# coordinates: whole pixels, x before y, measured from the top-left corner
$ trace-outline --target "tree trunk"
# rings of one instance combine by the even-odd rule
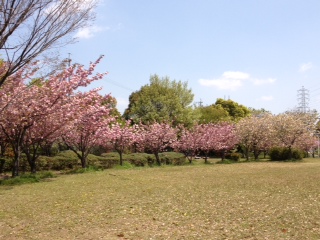
[[[190,165],[192,163],[193,157],[193,153],[191,153],[187,151],[185,151],[184,154],[187,159],[188,159]]]
[[[161,167],[161,161],[160,160],[159,153],[157,152],[155,153],[154,153],[156,160],[156,161],[159,167],[160,165]]]
[[[26,154],[27,160],[29,164],[30,168],[30,172],[33,174],[36,174],[36,160],[38,159],[39,155],[38,153],[37,155],[38,146],[40,145],[26,145],[24,148],[24,153]],[[32,151],[29,150],[33,149],[32,150]]]
[[[247,162],[248,160],[249,162],[249,148],[245,147],[244,146],[244,151],[243,152],[245,156]]]
[[[292,160],[292,149],[290,145],[289,150],[289,160]]]
[[[120,159],[120,162],[119,162],[122,167],[123,164],[123,155],[122,151],[118,151]]]
[[[260,151],[258,150],[254,150],[254,157],[256,161],[259,160]]]
[[[82,168],[87,168],[87,157],[84,155],[82,155],[81,160],[81,164]]]
[[[208,153],[207,152],[203,153],[205,154],[204,161],[205,159],[204,163],[207,164],[208,163],[207,159],[208,157]]]
[[[225,157],[225,150],[222,151],[221,160],[224,161]]]
[[[19,170],[20,160],[21,150],[20,146],[14,146],[14,156],[12,168],[12,178],[19,176]]]
[[[29,163],[30,167],[30,171],[32,174],[36,174],[36,165],[35,160],[33,160]]]

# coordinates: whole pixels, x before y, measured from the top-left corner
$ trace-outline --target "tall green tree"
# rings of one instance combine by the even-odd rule
[[[226,100],[219,98],[218,98],[215,103],[215,106],[219,106],[226,110],[233,121],[239,121],[240,119],[250,115],[251,112],[250,111],[247,107],[236,102],[232,100]]]
[[[151,124],[156,122],[160,123],[165,122],[170,122],[174,125],[182,124],[186,126],[193,125],[194,119],[192,103],[194,96],[191,89],[188,88],[188,83],[169,79],[169,77],[165,77],[161,78],[157,75],[152,75],[150,78],[150,83],[141,87],[139,91],[134,92],[130,95],[128,108],[124,111],[124,119],[131,119],[135,123]]]
[[[199,123],[202,124],[212,123],[225,122],[230,121],[231,119],[228,112],[223,108],[219,105],[210,105],[208,106],[200,107],[195,110],[199,113]]]

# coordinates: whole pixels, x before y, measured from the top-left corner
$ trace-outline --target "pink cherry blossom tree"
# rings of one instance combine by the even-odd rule
[[[199,130],[202,136],[200,139],[200,150],[204,152],[205,156],[205,163],[207,163],[207,158],[210,151],[214,151],[219,152],[222,154],[222,159],[223,161],[226,151],[230,150],[234,148],[238,141],[238,139],[235,133],[235,129],[234,126],[228,123],[213,124],[209,123],[210,124],[206,124],[200,125]]]
[[[274,143],[278,146],[282,146],[289,149],[289,157],[291,160],[292,153],[292,149],[297,142],[306,134],[312,134],[315,130],[315,125],[316,121],[315,114],[302,113],[296,112],[288,112],[274,116],[272,130],[274,139],[278,142]]]
[[[82,106],[79,108],[77,108],[78,114],[81,115],[68,125],[67,129],[62,136],[63,141],[78,157],[80,159],[82,168],[87,168],[87,157],[91,151],[95,146],[103,144],[103,138],[100,136],[105,136],[104,134],[109,125],[114,119],[109,114],[111,110],[109,105],[102,104],[105,102],[108,102],[109,95],[103,97],[99,95],[92,92],[92,96],[88,96],[87,101],[83,101],[84,97],[81,97],[82,101]]]
[[[161,161],[159,155],[159,153],[163,152],[166,148],[171,147],[172,147],[177,138],[177,130],[170,125],[166,123],[154,123],[150,125],[144,125],[139,129],[143,129],[140,132],[141,136],[143,136],[140,141],[140,147],[142,147],[146,150],[151,152],[155,155],[156,161],[159,166],[161,165]]]
[[[241,119],[236,125],[236,134],[239,140],[239,145],[243,148],[245,155],[246,159],[249,160],[249,152],[253,152],[255,160],[257,160],[261,152],[265,151],[270,148],[273,144],[272,130],[273,116],[269,114],[266,114],[262,116],[252,116]]]
[[[182,126],[181,127],[181,131],[180,136],[176,142],[174,144],[174,149],[177,151],[182,152],[189,161],[189,163],[192,163],[193,159],[196,155],[199,149],[200,149],[200,145],[201,131],[199,131],[199,125],[195,125],[193,128],[189,129]]]
[[[307,133],[303,135],[295,142],[294,147],[302,150],[307,154],[309,154],[310,151],[314,157],[314,151],[318,148],[318,139],[315,135],[310,133]]]
[[[231,150],[235,148],[235,146],[238,142],[238,139],[235,133],[235,127],[233,124],[225,123],[221,123],[214,126],[213,125],[214,130],[213,131],[215,138],[213,141],[213,149],[221,153],[222,159],[223,160],[226,152]]]
[[[136,125],[132,126],[130,121],[127,121],[123,122],[116,122],[112,124],[109,130],[107,133],[109,141],[112,145],[114,149],[118,152],[120,159],[120,165],[123,165],[123,154],[126,150],[132,146],[135,141],[137,141],[136,136],[138,135],[136,134],[137,130]]]

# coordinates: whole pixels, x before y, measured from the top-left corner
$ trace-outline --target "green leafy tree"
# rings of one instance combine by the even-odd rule
[[[103,103],[102,101],[102,106],[108,106],[110,110],[109,114],[113,117],[119,121],[122,121],[121,115],[117,108],[116,109],[117,103],[117,102],[116,98],[115,98],[111,96],[108,98],[104,99]]]
[[[219,105],[212,105],[208,106],[200,107],[195,111],[198,111],[199,115],[199,123],[202,124],[212,123],[225,122],[230,121],[231,119],[228,112],[223,108]]]
[[[229,99],[230,100],[226,100],[219,98],[218,98],[215,103],[215,106],[220,107],[227,111],[232,121],[239,121],[240,119],[250,115],[250,111],[247,107]]]
[[[150,77],[150,83],[146,85],[142,86],[140,90],[132,93],[129,98],[129,105],[124,114],[124,119],[131,119],[135,123],[151,124],[156,122],[160,123],[167,122],[171,122],[175,125],[182,124],[186,126],[192,125],[195,119],[193,113],[192,103],[194,95],[188,87],[187,82],[183,82],[169,79],[169,77],[161,78],[155,74]]]

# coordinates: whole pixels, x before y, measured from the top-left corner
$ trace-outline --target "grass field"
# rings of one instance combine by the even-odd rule
[[[0,186],[0,239],[105,239],[274,239],[320,239],[320,159],[307,159],[300,162],[252,162],[226,165],[222,164],[170,167],[119,169],[114,169],[83,174],[63,175],[45,182],[15,186]]]

